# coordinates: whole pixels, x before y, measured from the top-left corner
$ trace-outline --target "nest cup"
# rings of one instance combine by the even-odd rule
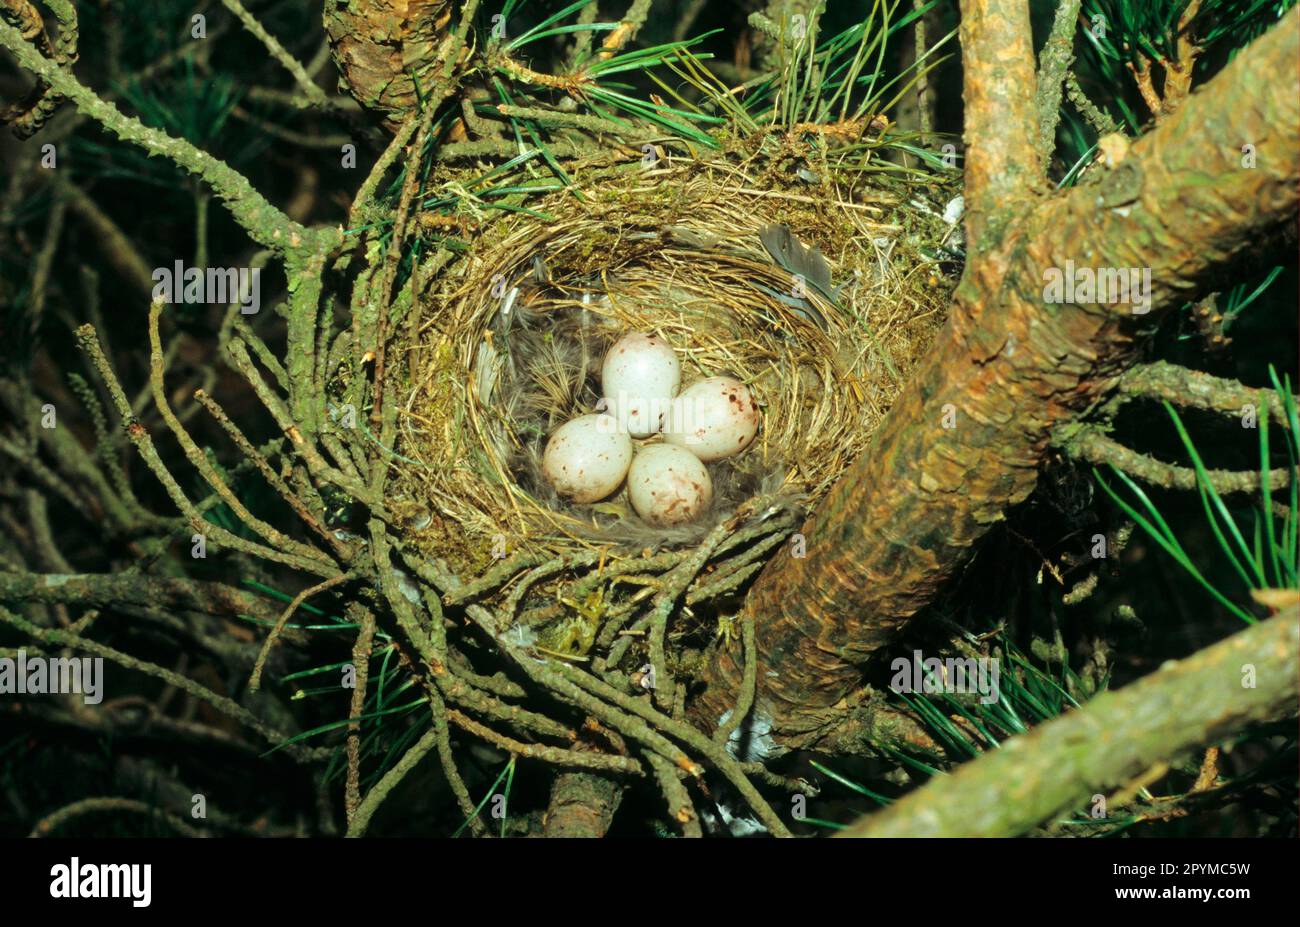
[[[907,241],[904,226],[880,219],[886,209],[758,195],[706,173],[675,170],[584,191],[585,199],[560,194],[534,207],[548,219],[520,213],[489,228],[424,306],[425,314],[408,346],[409,380],[398,451],[413,464],[401,467],[393,488],[409,511],[412,540],[472,575],[525,545],[559,554],[586,548],[628,553],[693,544],[752,499],[803,507],[821,497],[866,444],[939,324],[947,295]],[[653,332],[672,344],[681,362],[683,388],[703,377],[728,375],[746,384],[762,412],[758,438],[742,455],[708,465],[716,488],[712,509],[692,524],[664,530],[643,523],[630,508],[625,488],[600,503],[578,506],[556,496],[539,473],[546,438],[566,420],[599,409],[601,364],[610,345],[629,331]],[[803,245],[817,248],[831,268],[833,289],[828,295],[774,260],[762,241],[782,225]]]

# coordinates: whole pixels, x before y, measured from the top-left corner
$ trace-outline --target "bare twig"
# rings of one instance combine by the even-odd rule
[[[1059,121],[1063,82],[1073,59],[1073,38],[1081,0],[1059,0],[1051,32],[1040,54],[1036,99],[1038,114],[1037,150],[1040,161],[1044,164],[1049,163],[1055,147],[1055,133]]]
[[[290,55],[275,37],[271,35],[259,21],[237,0],[222,0],[223,5],[233,13],[248,30],[265,46],[272,56],[288,70],[305,96],[312,104],[325,107],[330,105],[330,99],[311,79],[302,64]]]

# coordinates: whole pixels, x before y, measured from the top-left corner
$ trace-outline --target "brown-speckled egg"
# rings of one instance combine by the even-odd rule
[[[628,471],[633,455],[632,440],[609,415],[587,414],[574,419],[557,429],[548,440],[542,459],[543,475],[559,494],[579,503],[595,502],[610,495],[618,488]]]
[[[682,391],[674,401],[662,424],[665,440],[670,444],[685,448],[706,463],[740,454],[752,443],[758,431],[760,414],[751,394],[745,385],[730,377],[711,377],[696,382]]]
[[[678,390],[680,383],[680,363],[671,345],[663,339],[652,334],[633,332],[622,337],[611,347],[605,358],[602,370],[602,389],[606,404],[605,411],[615,416],[619,422],[633,437],[644,438],[658,431],[661,416]]]
[[[712,482],[707,470],[698,457],[683,448],[664,444],[642,448],[634,458],[628,476],[629,496],[634,509],[646,521],[659,528],[690,522],[707,509],[712,500]]]

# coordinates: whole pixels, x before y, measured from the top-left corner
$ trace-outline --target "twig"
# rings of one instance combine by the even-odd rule
[[[1111,117],[1091,101],[1080,85],[1074,73],[1071,71],[1066,74],[1065,83],[1066,96],[1100,137],[1117,132],[1120,128]]]
[[[60,27],[55,43],[50,42],[40,13],[26,0],[5,0],[1,12],[4,18],[21,26],[24,36],[36,39],[41,51],[60,65],[71,65],[78,59],[79,24],[76,8],[70,0],[45,0]],[[12,123],[17,137],[28,138],[41,129],[63,101],[62,95],[50,91],[45,82],[39,82],[24,101],[0,112],[0,122]]]
[[[193,611],[225,618],[249,617],[270,623],[276,615],[264,600],[242,590],[219,583],[160,576],[134,575],[120,571],[115,573],[93,574],[46,574],[23,572],[0,572],[0,601],[19,602],[27,601],[48,604],[85,605],[100,608],[139,606],[160,608],[169,611]]]
[[[1197,470],[1166,463],[1132,450],[1097,430],[1084,429],[1075,433],[1065,446],[1067,453],[1076,458],[1099,465],[1109,463],[1123,472],[1153,485],[1168,489],[1194,490],[1199,486]],[[1250,492],[1258,492],[1261,488],[1261,474],[1257,471],[1216,470],[1205,470],[1207,480],[1219,494]],[[1292,468],[1279,468],[1268,472],[1268,487],[1273,490],[1287,489],[1296,475]]]
[[[925,0],[913,0],[913,9],[916,16],[913,27],[914,37],[914,47],[913,60],[917,65],[916,90],[919,130],[928,139],[933,128],[933,96],[930,89],[929,78],[929,68],[921,66],[927,54],[927,15],[924,9]]]
[[[714,742],[725,747],[733,732],[737,730],[749,714],[753,706],[756,691],[757,671],[757,662],[754,619],[752,615],[746,614],[741,617],[743,646],[744,650],[744,671],[742,681],[737,693],[737,702],[727,720],[719,725],[713,736]]]
[[[91,357],[108,388],[121,417],[126,433],[146,463],[166,489],[169,496],[189,521],[194,531],[230,548],[255,556],[326,576],[333,575],[338,571],[317,560],[311,560],[248,541],[202,518],[161,459],[148,432],[134,415],[124,393],[100,347],[96,334],[88,324],[77,329],[77,337],[82,347]]]
[[[298,744],[284,743],[288,736],[268,726],[250,712],[229,698],[217,694],[196,682],[165,668],[136,658],[64,629],[43,629],[0,606],[0,620],[15,627],[42,642],[82,650],[112,661],[125,668],[156,677],[213,706],[256,732],[269,742],[276,744],[294,758],[302,762],[327,758],[331,751],[323,748],[305,748]]]
[[[255,691],[259,689],[262,674],[271,650],[292,616],[307,599],[319,593],[344,583],[354,578],[353,573],[345,573],[324,580],[299,592],[290,602],[277,619],[267,636],[255,662],[248,684],[250,689]]]
[[[435,106],[427,106],[419,120],[419,127],[407,156],[406,172],[394,218],[392,233],[385,256],[379,292],[378,318],[373,340],[375,357],[373,380],[374,395],[370,418],[372,428],[381,431],[387,351],[388,329],[394,298],[392,290],[406,238],[415,194],[422,182],[422,166],[426,147],[436,111]],[[381,433],[381,447],[385,439]]]
[[[434,726],[437,736],[439,757],[444,774],[462,812],[466,816],[471,832],[478,836],[488,835],[488,830],[480,817],[476,806],[456,766],[455,759],[450,740],[450,727],[448,719],[448,709],[440,697],[435,693],[430,695],[430,702]]]
[[[444,603],[450,605],[457,605],[476,599],[506,583],[509,579],[522,569],[534,567],[546,559],[544,553],[527,549],[519,551],[484,573],[481,577],[444,595]]]
[[[668,576],[661,591],[656,597],[650,617],[649,652],[656,679],[655,700],[662,707],[671,706],[675,690],[675,684],[667,668],[665,649],[666,630],[668,619],[678,599],[703,567],[718,546],[734,529],[732,522],[724,522],[716,527]]]
[[[307,99],[315,105],[325,107],[330,105],[330,99],[311,79],[301,63],[288,53],[284,48],[238,0],[222,0],[223,5],[237,17],[249,32],[253,34],[267,49],[273,57],[289,71]]]
[[[669,816],[681,826],[684,836],[691,838],[700,838],[702,834],[698,816],[688,793],[679,776],[680,772],[663,758],[653,754],[647,754],[647,760],[651,765],[658,783],[667,803]]]
[[[633,39],[648,17],[652,4],[652,0],[634,0],[616,28],[606,36],[597,57],[604,59],[611,57],[623,48]]]
[[[542,714],[503,702],[491,695],[473,688],[471,684],[454,672],[437,672],[435,667],[434,680],[440,690],[448,700],[494,720],[503,722],[529,734],[560,739],[573,744],[577,736],[574,730]]]
[[[337,557],[345,563],[355,554],[348,545],[336,537],[334,533],[322,526],[303,501],[284,481],[269,464],[264,455],[253,446],[220,406],[201,389],[195,392],[194,397],[224,429],[241,452],[258,470],[267,482],[295,512],[303,523],[312,530],[331,547]]]
[[[1073,41],[1081,0],[1059,0],[1051,32],[1040,54],[1036,99],[1038,118],[1037,152],[1042,164],[1049,163],[1055,147],[1056,129],[1059,121],[1063,82],[1073,59]]]
[[[1201,47],[1193,41],[1191,35],[1191,23],[1200,10],[1201,0],[1190,0],[1181,15],[1176,28],[1176,60],[1166,62],[1166,69],[1162,105],[1163,115],[1167,115],[1175,110],[1183,101],[1190,91],[1195,63],[1201,51]]]
[[[1217,412],[1231,416],[1241,416],[1246,409],[1257,410],[1264,401],[1273,420],[1285,428],[1288,423],[1280,398],[1273,389],[1248,387],[1237,381],[1225,379],[1163,361],[1132,368],[1117,384],[1118,402],[1122,403],[1135,398],[1153,398],[1167,401],[1176,406]]]
[[[235,219],[255,241],[279,253],[298,247],[320,235],[335,238],[335,231],[312,232],[287,217],[256,191],[245,177],[224,163],[181,139],[174,138],[123,113],[77,80],[69,71],[45,57],[23,38],[18,29],[0,20],[0,45],[10,51],[21,66],[45,82],[56,92],[70,100],[79,110],[125,141],[136,144],[152,155],[164,157],[207,182],[230,210]]]
[[[360,803],[360,717],[364,710],[369,674],[369,667],[376,627],[373,611],[356,604],[350,610],[358,617],[359,629],[352,653],[352,663],[355,681],[350,703],[348,732],[346,740],[347,768],[345,791],[345,809],[349,825]]]
[[[305,438],[281,401],[269,387],[249,357],[242,340],[232,338],[228,347],[228,356],[237,370],[243,375],[289,440],[294,449],[302,458],[313,477],[337,486],[355,499],[366,504],[372,512],[387,514],[381,498],[374,495],[358,480],[329,465],[314,445]]]
[[[451,721],[467,731],[508,752],[522,757],[540,760],[554,765],[608,772],[639,774],[643,772],[641,764],[633,758],[604,753],[566,749],[536,744],[525,744],[494,731],[453,709],[448,709],[448,716]]]
[[[207,837],[205,833],[191,826],[178,816],[141,801],[120,797],[90,797],[73,802],[42,818],[34,825],[28,836],[32,838],[47,837],[68,821],[86,814],[113,812],[123,812],[147,815],[165,823],[173,830],[185,837],[198,838]]]
[[[250,512],[216,472],[170,408],[163,379],[163,355],[159,330],[159,318],[166,304],[156,300],[150,306],[148,328],[150,347],[150,383],[156,408],[176,438],[187,458],[212,488],[230,508],[233,514],[279,550],[295,552],[299,557],[325,565],[330,561],[321,551],[290,538]]]
[[[346,837],[360,837],[364,835],[375,812],[397,785],[415,768],[428,752],[437,746],[439,734],[438,727],[431,727],[380,779],[370,790],[350,815]]]
[[[565,677],[563,664],[557,664],[555,669],[538,662],[528,653],[497,635],[497,619],[483,606],[469,605],[465,610],[467,616],[485,633],[492,637],[519,669],[558,698],[584,710],[634,740],[661,754],[681,768],[698,777],[704,771],[682,751],[639,719],[631,717],[584,690]]]
[[[740,792],[770,832],[777,836],[790,836],[789,830],[750,782],[738,762],[701,732],[685,722],[672,719],[656,711],[646,703],[620,692],[608,684],[574,667],[559,665],[559,674],[590,692],[607,700],[619,708],[652,723],[657,728],[680,740],[709,760]]]

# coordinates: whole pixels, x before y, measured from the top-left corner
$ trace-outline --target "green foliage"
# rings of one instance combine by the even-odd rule
[[[768,126],[833,125],[858,129],[848,139],[829,135],[824,141],[828,152],[844,155],[894,147],[910,153],[935,170],[947,167],[936,154],[916,144],[917,136],[878,131],[872,120],[892,109],[905,94],[913,91],[919,78],[946,60],[936,55],[955,35],[953,31],[932,43],[926,53],[904,70],[896,69],[886,53],[892,40],[938,4],[936,0],[899,12],[902,0],[872,0],[862,20],[821,42],[819,16],[777,23],[760,20],[759,24],[776,44],[776,64],[772,71],[747,83],[744,97],[738,97],[688,51],[679,60],[667,62],[668,68],[695,90],[709,110],[726,114],[734,131],[753,134]],[[863,157],[861,164],[877,171],[900,171],[901,167],[883,159]]]
[[[1081,63],[1086,85],[1105,91],[1098,104],[1133,135],[1141,128],[1142,119],[1125,96],[1133,90],[1129,66],[1141,64],[1141,58],[1158,62],[1177,61],[1178,24],[1190,0],[1084,0],[1081,9]],[[1295,5],[1296,0],[1208,0],[1202,3],[1189,24],[1190,34],[1203,54],[1224,48],[1229,58],[1260,34]],[[1070,116],[1081,133],[1076,117]]]
[[[1191,0],[1084,0],[1081,11],[1085,20],[1084,37],[1100,63],[1105,61],[1104,72],[1108,78],[1118,78],[1122,72],[1111,69],[1136,61],[1139,53],[1157,61],[1178,57],[1176,49],[1178,25]],[[1189,25],[1197,44],[1208,50],[1224,40],[1234,49],[1243,47],[1277,21],[1295,4],[1296,0],[1207,0],[1201,3]]]
[[[452,835],[453,839],[460,836],[473,818],[477,816],[496,793],[498,787],[505,780],[505,786],[503,794],[507,803],[514,775],[516,763],[516,759],[513,755],[504,766],[496,778],[488,788],[483,798],[476,807],[473,814],[465,819]],[[503,815],[501,825],[501,837],[505,836],[508,817]]]
[[[1105,687],[1107,679],[1092,683],[1081,678],[1069,665],[1067,658],[1063,653],[1059,679],[1031,660],[1004,635],[999,635],[996,649],[1000,650],[998,699],[987,704],[980,700],[945,692],[937,695],[899,693],[898,698],[910,709],[951,756],[959,762],[976,757],[986,750],[998,746],[1008,737],[1027,732],[1031,727],[1079,705],[1076,695],[1086,698]],[[914,769],[933,774],[940,770],[893,750],[899,760]]]
[[[995,638],[990,658],[997,660],[999,668],[997,700],[987,703],[972,695],[939,691],[935,693],[894,693],[901,707],[913,716],[947,755],[947,762],[936,766],[932,757],[923,757],[892,747],[882,747],[882,753],[923,779],[943,774],[949,769],[1000,746],[1008,737],[1019,735],[1076,707],[1109,685],[1109,672],[1098,679],[1084,678],[1069,665],[1068,655],[1058,650],[1051,662],[1029,657],[1000,632]],[[864,814],[890,803],[892,799],[819,762],[812,762],[814,768],[840,786],[870,801],[857,811]],[[808,817],[804,823],[829,829],[841,829],[843,825],[817,817]],[[944,689],[933,676],[927,676],[938,690]],[[1059,660],[1059,670],[1053,670],[1051,663]]]
[[[1259,298],[1274,282],[1285,268],[1278,265],[1267,272],[1259,283],[1252,288],[1250,284],[1245,282],[1236,284],[1224,292],[1219,301],[1218,307],[1224,318],[1223,328],[1225,332],[1247,308],[1256,303]]]
[[[268,136],[229,121],[245,92],[240,82],[225,73],[204,78],[196,74],[192,59],[187,57],[179,61],[168,78],[145,80],[135,76],[116,89],[127,109],[147,125],[192,142],[200,148],[218,154],[232,164],[248,163],[262,154],[271,143]],[[113,179],[127,179],[165,189],[188,189],[189,184],[180,182],[184,172],[167,160],[151,157],[135,148],[77,136],[74,140],[77,169],[86,176]]]
[[[773,76],[758,83],[747,97],[747,109],[756,122],[780,124],[850,122],[888,110],[911,88],[919,74],[938,63],[929,59],[954,36],[952,32],[932,44],[924,58],[891,77],[885,53],[890,39],[938,4],[933,0],[918,8],[907,6],[902,16],[898,15],[901,0],[872,0],[863,20],[817,45],[819,20],[811,19],[802,35],[791,23],[783,23],[777,34],[779,66]]]
[[[1293,475],[1285,500],[1275,500],[1268,481],[1274,455],[1270,447],[1268,409],[1261,403],[1257,425],[1261,487],[1259,506],[1244,516],[1231,510],[1214,485],[1198,449],[1173,406],[1164,405],[1196,472],[1198,494],[1219,552],[1247,589],[1298,588],[1297,554],[1300,537],[1300,503],[1295,475],[1300,456],[1300,422],[1289,377],[1279,383],[1275,370],[1269,369],[1274,388],[1284,411],[1286,463]],[[1115,490],[1095,471],[1096,479],[1106,493],[1164,551],[1223,607],[1246,623],[1257,621],[1249,607],[1210,581],[1181,542],[1156,504],[1130,477],[1111,465],[1112,475],[1122,483],[1132,501]]]

